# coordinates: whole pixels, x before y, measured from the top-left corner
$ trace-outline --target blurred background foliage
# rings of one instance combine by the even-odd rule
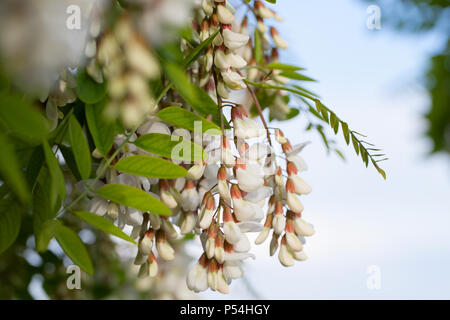
[[[431,56],[427,64],[427,68],[424,72],[423,77],[423,83],[429,95],[430,102],[428,110],[424,116],[428,125],[426,133],[432,143],[432,148],[431,153],[443,153],[450,154],[450,0],[364,0],[365,2],[378,5],[381,9],[382,23],[383,27],[387,25],[401,32],[417,35],[432,32],[438,35],[443,40],[440,49]]]

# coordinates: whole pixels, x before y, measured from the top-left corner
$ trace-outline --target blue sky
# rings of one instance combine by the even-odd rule
[[[286,20],[276,26],[291,47],[281,55],[282,59],[308,68],[308,75],[321,81],[309,87],[321,95],[323,101],[354,129],[367,135],[369,141],[384,149],[390,159],[382,164],[389,177],[385,182],[372,167],[366,169],[339,136],[338,140],[348,159],[345,163],[333,155],[327,156],[322,144],[316,135],[305,134],[297,129],[302,120],[294,120],[278,124],[294,144],[310,139],[313,143],[302,154],[311,167],[304,177],[313,187],[313,192],[304,198],[305,210],[303,217],[315,225],[316,235],[309,239],[305,250],[310,259],[291,268],[282,267],[276,257],[268,257],[268,242],[254,250],[258,258],[246,265],[247,280],[260,297],[270,299],[391,299],[450,298],[450,231],[450,179],[448,158],[442,156],[426,157],[430,144],[421,135],[427,127],[420,115],[425,112],[428,99],[421,86],[420,77],[429,55],[440,46],[439,35],[408,36],[394,32],[381,21],[381,30],[371,31],[366,28],[367,4],[351,0],[279,1],[275,8]],[[204,294],[204,298],[253,298],[243,281],[235,281],[231,288],[231,295],[226,297],[210,292]],[[374,264],[380,272],[380,289],[370,291],[366,284],[369,275],[366,270]]]

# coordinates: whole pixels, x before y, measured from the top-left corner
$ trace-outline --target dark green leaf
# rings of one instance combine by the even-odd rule
[[[188,78],[183,70],[175,64],[169,62],[165,62],[164,67],[167,77],[175,87],[177,91],[190,107],[199,113],[200,115],[205,116],[212,115],[212,119],[214,123],[219,124],[221,119],[218,106],[206,92],[193,84]]]
[[[73,213],[91,225],[106,233],[108,233],[123,239],[130,242],[135,243],[133,239],[116,226],[110,221],[103,217],[97,215],[90,212],[82,211],[78,211]]]
[[[21,214],[16,205],[9,199],[1,199],[0,202],[0,254],[10,247],[17,237],[20,229],[21,223]]]
[[[359,153],[359,144],[357,140],[353,134],[350,136],[352,137],[352,141],[355,151],[358,156]]]
[[[30,195],[28,187],[22,171],[19,165],[19,162],[15,152],[13,146],[10,142],[6,136],[0,133],[0,148],[1,152],[0,161],[0,176],[4,179],[5,183],[9,186],[21,201],[24,202],[28,201]]]
[[[40,230],[37,234],[35,240],[36,238],[36,249],[38,252],[42,252],[46,251],[49,243],[52,238],[56,235],[57,231],[61,224],[62,223],[58,220],[48,220],[41,225]]]
[[[46,140],[43,144],[44,153],[49,173],[51,177],[50,189],[51,189],[50,197],[52,206],[57,203],[58,195],[60,200],[65,199],[65,193],[66,195],[65,187],[65,183],[63,175],[57,159],[51,149]]]
[[[69,142],[71,145],[77,166],[83,180],[85,180],[89,178],[91,171],[91,157],[89,147],[86,139],[83,133],[82,129],[75,116],[71,115],[69,121],[69,126],[67,134]]]
[[[113,122],[106,120],[104,116],[104,111],[106,106],[106,102],[105,100],[96,104],[86,105],[85,111],[87,120],[88,126],[96,147],[99,152],[104,156],[106,156],[110,150],[114,142],[115,130],[115,125]]]
[[[71,260],[83,270],[89,274],[93,275],[94,271],[92,262],[85,246],[77,234],[73,230],[61,224],[57,228],[55,236],[59,244],[63,250]]]
[[[344,137],[347,145],[348,145],[350,140],[350,136],[349,132],[348,125],[346,122],[342,122],[341,124]]]
[[[131,186],[118,184],[108,184],[96,190],[97,194],[107,199],[117,203],[143,211],[161,215],[170,215],[172,214],[169,208],[164,205],[163,203],[148,193],[140,189]]]
[[[12,95],[4,92],[0,93],[0,118],[2,123],[16,136],[27,142],[39,143],[46,138],[48,131],[45,119],[29,102],[16,95]]]
[[[77,95],[82,101],[88,104],[94,104],[102,100],[106,93],[106,86],[105,82],[100,84],[93,80],[87,73],[84,69],[80,69],[77,73],[77,85],[76,89]]]

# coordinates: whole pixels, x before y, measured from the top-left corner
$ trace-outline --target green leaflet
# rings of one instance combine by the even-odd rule
[[[194,113],[180,107],[174,106],[170,106],[159,111],[156,115],[158,117],[162,120],[167,122],[178,127],[188,129],[186,130],[195,131],[196,127],[201,128],[201,132],[205,132],[211,130],[207,133],[213,134],[220,135],[222,134],[221,129],[217,125]]]
[[[79,69],[76,76],[77,82],[76,92],[80,100],[88,104],[93,104],[98,102],[102,100],[106,93],[106,83],[104,82],[100,84],[95,81],[88,75],[84,69]]]
[[[169,135],[157,133],[151,133],[139,137],[134,143],[135,145],[144,150],[168,158],[179,160],[196,162],[197,161],[206,160],[208,156],[207,154],[199,145],[192,142],[173,135]]]
[[[82,129],[75,116],[71,115],[69,121],[69,126],[67,134],[68,139],[71,145],[74,157],[80,174],[83,180],[85,180],[89,178],[91,171],[91,156],[88,144],[86,139],[83,133]]]
[[[254,34],[254,57],[257,64],[262,65],[263,63],[263,51],[262,47],[261,38],[259,31],[255,27]]]
[[[175,64],[170,62],[165,61],[163,66],[166,74],[171,83],[173,84],[176,90],[180,95],[193,110],[197,111],[200,115],[205,116],[211,115],[213,122],[219,125],[221,117],[219,109],[217,105],[206,92],[192,83],[185,74],[185,71]]]
[[[27,202],[30,196],[28,187],[22,171],[19,165],[18,159],[14,149],[7,136],[0,133],[0,147],[1,151],[0,164],[0,175],[18,198],[23,202]]]
[[[43,141],[43,146],[46,163],[48,168],[51,179],[50,186],[50,202],[53,208],[56,203],[58,199],[61,200],[65,199],[66,193],[65,187],[65,183],[63,175],[57,159],[53,153],[47,141]]]
[[[118,184],[108,184],[96,190],[96,193],[104,198],[123,205],[137,209],[143,211],[161,215],[170,215],[172,214],[169,208],[168,208],[160,201],[146,192],[140,189],[131,186]]]
[[[123,158],[117,163],[114,166],[114,168],[120,171],[134,175],[152,178],[173,179],[173,178],[182,177],[186,176],[187,172],[184,168],[170,161],[155,157],[144,155],[137,155],[133,156],[130,156]]]
[[[91,134],[97,149],[103,156],[107,155],[113,145],[115,133],[115,124],[112,122],[106,120],[104,116],[104,111],[106,106],[106,102],[104,99],[103,101],[95,104],[87,104],[85,108],[86,119]]]
[[[0,122],[4,125],[16,136],[26,142],[39,143],[46,138],[48,132],[46,122],[43,116],[27,101],[17,95],[14,95],[3,92],[0,95]]]
[[[116,226],[110,221],[103,217],[97,215],[90,212],[82,211],[78,211],[73,213],[74,214],[91,225],[106,233],[108,233],[130,242],[135,243],[133,239]]]
[[[17,207],[12,200],[8,199],[1,199],[0,202],[0,254],[10,247],[17,237],[20,229],[21,223],[21,214]]]
[[[92,262],[85,246],[77,234],[71,229],[61,224],[55,229],[55,237],[59,244],[63,250],[71,260],[83,270],[91,275],[94,273]]]
[[[185,61],[185,65],[186,67],[190,65],[193,62],[198,59],[198,57],[202,54],[205,49],[209,47],[219,32],[220,30],[218,29],[204,41],[202,42],[196,47],[193,50],[186,58]]]

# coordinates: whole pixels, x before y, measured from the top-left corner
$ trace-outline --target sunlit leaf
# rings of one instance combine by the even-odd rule
[[[110,221],[103,217],[97,215],[90,212],[82,211],[77,211],[73,213],[91,225],[106,233],[108,233],[123,239],[130,242],[135,243],[133,239],[116,226]]]
[[[203,133],[209,130],[209,134],[221,134],[221,130],[219,126],[194,113],[182,108],[176,106],[172,106],[163,109],[155,115],[162,120],[180,128],[184,128],[188,130],[193,131],[197,128],[201,129]]]
[[[137,209],[143,211],[161,215],[171,215],[170,209],[166,206],[159,200],[152,196],[148,193],[140,189],[131,186],[119,184],[108,184],[96,190],[96,193],[106,199],[113,201],[113,202]]]
[[[179,177],[184,177],[187,173],[186,169],[170,161],[155,157],[144,155],[136,155],[122,158],[119,162],[114,165],[114,168],[122,172],[144,177],[155,178],[171,179]]]

